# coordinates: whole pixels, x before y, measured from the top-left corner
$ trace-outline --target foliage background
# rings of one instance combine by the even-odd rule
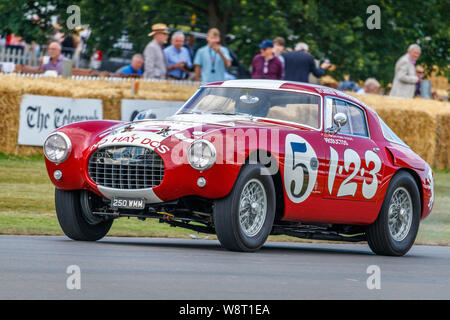
[[[67,7],[74,4],[81,8],[81,24],[90,26],[93,32],[88,44],[91,49],[96,44],[108,55],[120,54],[112,46],[126,31],[137,52],[142,52],[149,39],[147,35],[153,23],[162,22],[168,24],[171,28],[204,32],[211,27],[217,27],[225,34],[233,35],[233,40],[226,44],[238,54],[240,62],[248,66],[252,58],[258,51],[257,45],[264,39],[282,36],[287,40],[287,46],[294,47],[297,41],[307,42],[316,58],[329,58],[337,67],[332,75],[339,80],[344,73],[349,73],[354,80],[376,77],[384,85],[392,81],[395,62],[406,50],[409,44],[418,43],[422,48],[422,55],[419,62],[426,65],[429,72],[436,65],[449,78],[450,1],[443,0],[313,0],[130,0],[0,0],[0,34],[12,32],[24,36],[27,41],[36,40],[42,44],[52,32],[50,19],[53,14],[58,16],[60,25],[64,27],[67,16]],[[374,4],[381,8],[381,30],[370,30],[365,26],[370,14],[366,13],[367,7]],[[33,15],[40,18],[30,19]]]

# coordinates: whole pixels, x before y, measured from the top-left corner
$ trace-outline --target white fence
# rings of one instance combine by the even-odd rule
[[[18,46],[14,47],[10,47],[0,46],[0,62],[10,63],[14,63],[16,65],[25,65],[34,67],[39,66],[39,59],[43,57],[46,51],[47,47],[45,46],[41,47],[38,53],[30,48],[28,47],[23,48]],[[63,53],[61,54],[68,59],[73,60],[75,65],[78,67],[78,60],[76,56],[70,57]]]
[[[30,50],[26,48],[24,49],[18,48],[4,47],[0,47],[0,62],[10,62],[15,64],[19,64],[33,66],[39,66],[39,58],[43,56],[42,50],[39,55],[34,51]]]

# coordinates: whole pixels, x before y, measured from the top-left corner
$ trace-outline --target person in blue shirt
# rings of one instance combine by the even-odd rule
[[[208,31],[207,39],[208,44],[198,50],[195,56],[194,61],[196,81],[201,81],[206,83],[225,80],[225,70],[231,66],[231,58],[228,49],[220,45],[220,34],[219,29],[213,28]]]
[[[171,41],[171,45],[163,50],[166,57],[168,64],[168,77],[174,79],[181,80],[187,78],[189,70],[192,68],[192,62],[190,57],[189,52],[184,46],[185,37],[182,32],[175,32],[172,36]]]
[[[144,59],[142,55],[140,54],[136,54],[132,57],[131,64],[125,67],[121,72],[121,74],[130,75],[142,75],[143,73],[143,69]]]

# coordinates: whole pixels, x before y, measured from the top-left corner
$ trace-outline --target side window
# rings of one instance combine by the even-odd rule
[[[344,101],[340,100],[333,99],[333,107],[332,118],[334,118],[335,114],[340,113],[344,113],[347,117],[347,119],[351,119],[349,114],[347,105]],[[352,132],[350,127],[351,123],[351,121],[347,121],[346,125],[345,125],[341,128],[340,133],[347,134],[351,134]]]
[[[317,96],[305,94],[291,93],[285,93],[278,95],[273,95],[266,100],[269,102],[270,109],[266,113],[268,118],[284,120],[306,125],[315,128],[320,128],[320,98]]]
[[[333,99],[333,105],[332,118],[337,113],[341,112],[345,114],[348,120],[346,125],[342,127],[340,133],[345,134],[350,134],[360,136],[368,137],[367,127],[364,112],[362,109],[354,105],[345,102],[341,100]]]
[[[364,112],[363,110],[353,105],[349,104],[350,118],[352,130],[352,134],[360,136],[368,137],[367,127],[366,124]]]

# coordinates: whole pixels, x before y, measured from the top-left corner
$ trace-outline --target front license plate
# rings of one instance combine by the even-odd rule
[[[141,210],[145,208],[145,200],[143,199],[129,198],[113,198],[111,202],[111,206],[114,208],[121,209],[137,209]]]

